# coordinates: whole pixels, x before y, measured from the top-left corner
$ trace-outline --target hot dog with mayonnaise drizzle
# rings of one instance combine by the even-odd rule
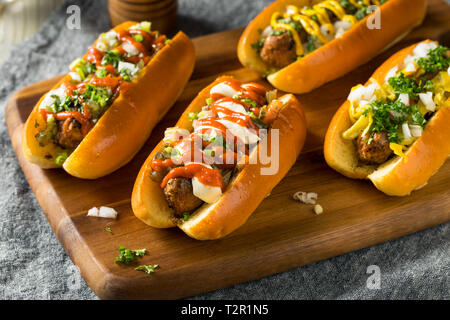
[[[296,98],[292,95],[285,95],[278,98],[276,92],[267,90],[264,86],[256,83],[242,83],[231,77],[221,77],[200,92],[182,116],[175,127],[166,129],[164,138],[150,155],[141,170],[136,181],[132,197],[132,205],[135,215],[149,225],[160,228],[178,226],[190,236],[199,239],[215,239],[225,236],[243,224],[264,198],[286,173],[295,161],[303,145],[306,129],[303,110]],[[273,129],[279,130],[279,144],[273,152],[279,151],[279,168],[273,175],[263,176],[259,170],[272,164],[262,164],[258,157],[258,152],[263,142],[273,139]]]

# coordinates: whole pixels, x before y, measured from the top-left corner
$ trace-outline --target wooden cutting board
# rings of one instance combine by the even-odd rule
[[[89,285],[100,298],[152,298],[161,299],[186,297],[258,278],[369,246],[440,224],[450,220],[450,162],[446,163],[424,188],[407,197],[399,198],[389,197],[376,190],[370,182],[347,179],[329,168],[323,159],[322,144],[328,124],[335,111],[346,98],[351,87],[366,80],[385,59],[401,48],[427,37],[444,41],[445,30],[450,30],[450,7],[440,0],[430,1],[428,16],[423,24],[400,43],[351,73],[308,94],[298,96],[305,109],[308,122],[307,142],[295,165],[283,180],[261,204],[245,225],[224,239],[204,242],[191,239],[177,228],[160,230],[149,227],[133,216],[130,205],[130,197],[134,181],[141,166],[155,144],[162,138],[164,129],[173,125],[196,93],[220,74],[231,74],[243,81],[254,81],[258,79],[256,74],[241,67],[236,57],[236,45],[242,30],[234,30],[194,39],[198,56],[194,74],[177,103],[157,127],[143,149],[127,166],[104,178],[94,181],[79,180],[58,169],[43,170],[25,160],[21,150],[22,126],[39,97],[56,83],[59,77],[37,83],[19,91],[9,100],[6,111],[6,119],[13,146],[26,177],[41,207],[57,236]],[[147,248],[148,252],[138,264],[159,264],[161,268],[151,275],[135,271],[134,266],[120,266],[114,263],[120,245],[133,249]],[[316,216],[311,207],[291,200],[295,191],[317,192],[325,213]],[[87,210],[94,206],[115,207],[119,213],[118,219],[114,221],[86,216]],[[110,226],[112,234],[104,230]]]

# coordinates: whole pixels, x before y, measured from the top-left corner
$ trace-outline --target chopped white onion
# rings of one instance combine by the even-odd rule
[[[338,28],[337,30],[336,28],[335,37],[336,38],[340,38],[346,31],[342,28]]]
[[[410,63],[414,62],[415,58],[414,56],[410,55],[408,55],[404,60],[404,62],[403,60],[404,65],[408,65]]]
[[[116,210],[112,208],[103,206],[102,205],[99,209],[95,207],[91,208],[88,212],[87,216],[90,216],[103,218],[116,219],[118,214]]]
[[[335,38],[339,38],[340,37],[347,31],[351,28],[351,23],[348,21],[337,21],[334,23],[335,33]]]
[[[320,28],[320,32],[324,35],[328,37],[329,35],[330,37],[330,31],[328,26],[326,25],[321,25]]]
[[[131,44],[127,42],[123,42],[122,44],[122,48],[128,53],[132,55],[137,55],[139,54],[139,50]]]
[[[134,74],[137,70],[136,66],[132,63],[121,61],[119,61],[118,66],[118,71],[120,72],[125,69],[127,69],[132,73],[130,74]]]
[[[416,65],[412,62],[411,62],[407,64],[404,70],[406,72],[416,72],[417,70]]]
[[[82,80],[80,75],[76,72],[70,72],[69,74],[72,79],[73,80],[77,82],[81,82]]]
[[[58,89],[51,90],[47,93],[41,103],[39,108],[41,109],[44,108],[44,109],[48,106],[52,106],[55,102],[56,99],[51,96],[55,96],[59,97],[60,100],[62,100],[66,97],[65,88],[61,86],[62,87],[56,88]]]
[[[403,123],[402,126],[402,130],[404,139],[407,140],[411,139],[412,136],[408,125],[407,123]]]
[[[370,102],[375,100],[376,96],[374,95],[375,91],[378,87],[378,84],[374,83],[370,83],[367,87],[363,86],[361,86],[351,91],[348,97],[348,100],[358,103],[365,100]]]
[[[396,74],[398,70],[398,66],[397,65],[395,66],[389,70],[385,77],[385,82],[388,82],[389,78],[394,77],[395,77]]]
[[[94,207],[90,209],[89,210],[87,215],[89,216],[93,216],[97,217],[99,216],[99,212],[98,208]]]
[[[398,100],[404,104],[406,106],[408,106],[410,101],[409,96],[409,94],[404,93],[400,93],[402,94],[399,94],[399,96]]]
[[[114,219],[116,218],[118,214],[116,210],[112,208],[103,206],[101,206],[99,210],[99,217],[105,218],[109,218]]]
[[[203,201],[207,203],[214,203],[218,200],[219,200],[222,194],[222,191],[220,187],[218,187],[206,185],[201,182],[195,177],[193,177],[192,180],[193,194],[197,197]]]
[[[413,54],[417,60],[419,58],[425,57],[427,56],[429,51],[433,49],[437,48],[437,44],[434,42],[426,42],[428,43],[423,42],[421,43],[419,43],[413,50]]]
[[[436,105],[434,101],[433,102],[432,92],[429,92],[425,93],[419,93],[419,97],[422,102],[425,106],[428,111],[434,112],[436,107]]]
[[[349,30],[351,27],[351,23],[348,21],[343,21],[339,20],[335,22],[334,25],[335,28],[343,28],[345,30]]]
[[[267,26],[263,31],[262,30],[261,37],[265,38],[269,36],[272,32],[273,30],[271,26]]]
[[[390,110],[389,113],[390,114],[395,118],[398,118],[403,117],[404,114],[400,112],[392,110]]]
[[[414,137],[419,137],[421,136],[423,132],[423,128],[419,125],[411,125],[409,126],[411,134]]]
[[[115,45],[117,41],[118,43],[118,33],[113,30],[107,32],[104,36],[105,41],[110,48]]]
[[[100,40],[96,42],[96,48],[101,51],[104,52],[106,52],[108,50],[108,46],[102,41]]]

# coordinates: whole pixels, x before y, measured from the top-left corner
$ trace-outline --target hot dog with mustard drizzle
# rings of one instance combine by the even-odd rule
[[[182,31],[170,39],[151,28],[151,22],[125,22],[100,36],[83,57],[74,61],[70,67],[70,72],[39,100],[26,122],[22,146],[25,157],[30,161],[44,168],[53,168],[62,167],[70,174],[79,178],[94,179],[113,172],[131,160],[149,136],[154,126],[169,109],[176,100],[191,75],[195,61],[195,50],[191,41]]]
[[[150,226],[161,228],[178,226],[191,237],[202,240],[222,238],[243,224],[264,198],[283,177],[294,163],[303,145],[306,133],[305,117],[301,105],[293,95],[276,96],[276,92],[255,83],[242,83],[231,77],[225,76],[219,78],[200,92],[183,114],[174,128],[168,128],[163,139],[148,157],[136,180],[132,196],[132,207],[135,215]],[[279,144],[274,152],[279,151],[279,169],[271,175],[261,175],[261,169],[268,168],[271,164],[263,164],[257,156],[262,143],[266,143],[270,148],[275,128],[279,132]]]
[[[327,82],[339,77],[367,61],[405,35],[413,28],[422,22],[426,11],[426,0],[329,0],[319,1],[297,0],[278,0],[269,6],[249,24],[242,35],[238,45],[238,57],[243,65],[265,76],[272,85],[281,90],[296,93],[303,93],[314,89]],[[379,7],[380,29],[369,29],[367,22],[373,9],[372,5]]]
[[[380,191],[393,196],[404,196],[425,185],[429,179],[442,165],[450,153],[450,49],[439,45],[437,42],[427,40],[406,48],[395,54],[379,67],[365,85],[355,86],[350,93],[347,100],[336,113],[331,122],[325,138],[324,151],[325,159],[330,166],[347,177],[359,179],[370,179]]]

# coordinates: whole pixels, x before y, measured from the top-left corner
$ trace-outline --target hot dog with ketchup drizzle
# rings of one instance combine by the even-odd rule
[[[276,90],[270,90],[257,83],[242,83],[231,76],[221,76],[202,90],[198,94],[187,108],[174,127],[166,129],[163,140],[156,146],[142,166],[134,185],[131,201],[134,214],[145,223],[155,228],[168,228],[176,226],[183,230],[189,236],[200,240],[217,239],[225,236],[242,225],[294,164],[302,148],[306,134],[306,122],[302,106],[293,94],[286,94],[279,97]]]
[[[156,31],[151,31],[149,24],[144,22],[117,32],[113,30],[101,35],[100,39],[88,51],[84,59],[77,59],[70,66],[71,71],[64,79],[59,88],[50,91],[39,107],[40,114],[47,123],[47,127],[37,134],[36,138],[42,146],[52,143],[67,150],[64,156],[60,155],[54,160],[61,166],[68,154],[75,148],[87,134],[120,93],[126,93],[133,79],[137,77],[138,72],[147,65],[151,58],[155,54],[165,45],[167,38]]]
[[[160,187],[164,190],[169,206],[174,209],[176,216],[180,217],[184,214],[193,210],[204,202],[215,202],[225,190],[231,174],[239,162],[247,163],[249,151],[260,141],[260,129],[267,129],[275,118],[274,116],[264,117],[273,112],[275,102],[267,101],[266,95],[268,90],[260,84],[254,83],[243,84],[239,81],[231,78],[219,83],[210,89],[210,95],[200,113],[190,115],[194,130],[190,133],[185,133],[174,139],[169,136],[177,128],[169,128],[166,132],[166,138],[167,143],[161,151],[157,153],[151,164],[153,171],[152,178],[160,183]],[[179,183],[183,180],[192,180],[185,183]],[[194,197],[199,198],[198,202]]]

